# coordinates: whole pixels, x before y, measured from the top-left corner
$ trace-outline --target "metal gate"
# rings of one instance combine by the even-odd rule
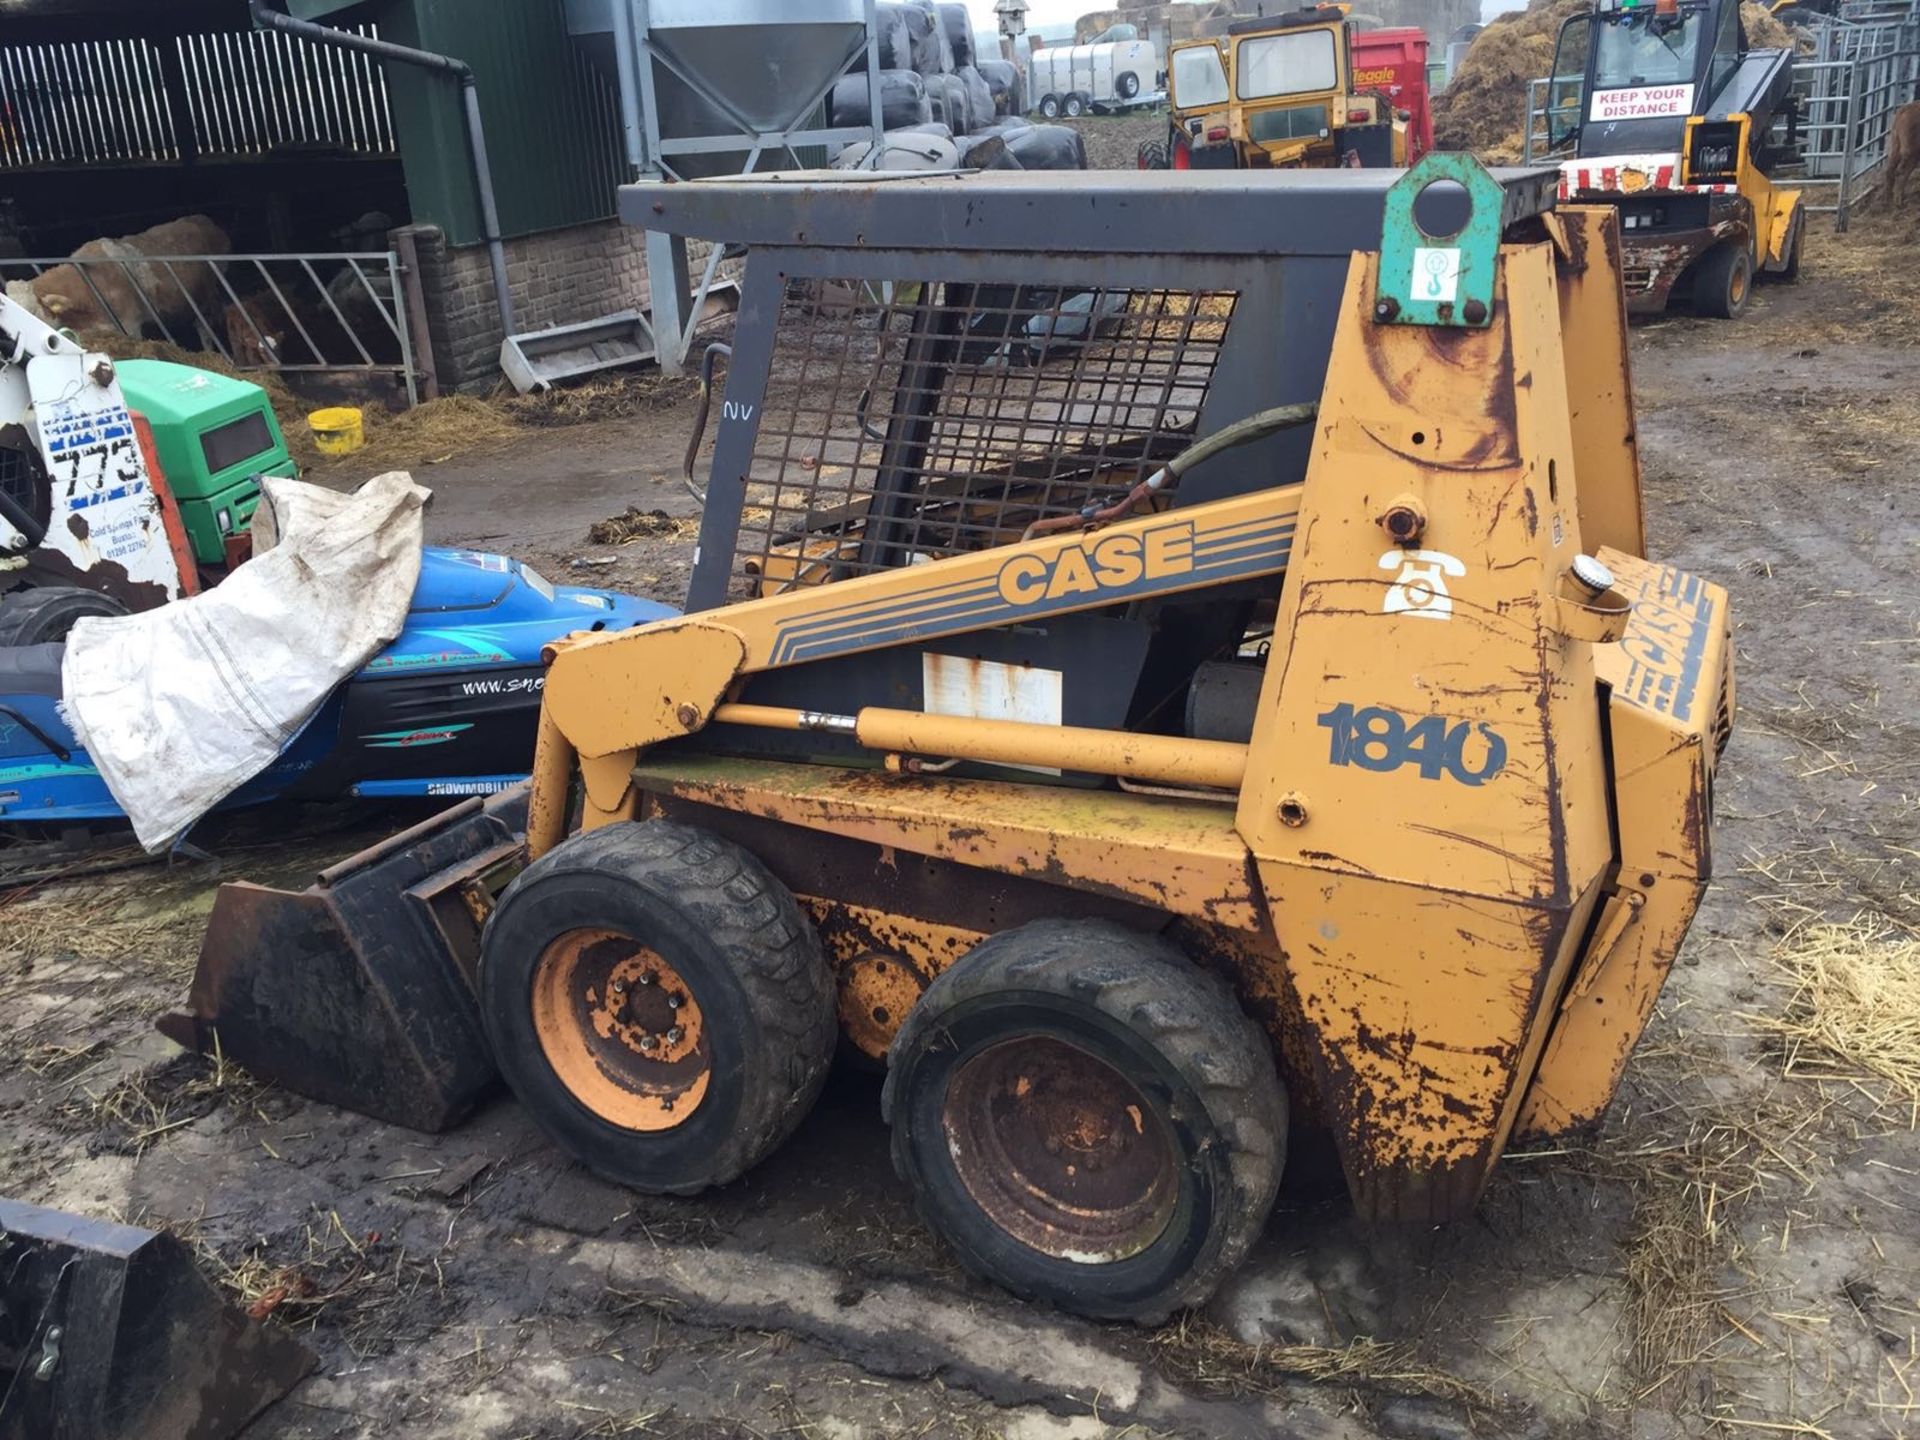
[[[109,240],[108,253],[84,258],[0,259],[0,274],[17,300],[32,300],[54,324],[91,338],[102,333],[161,339],[182,348],[216,353],[239,371],[390,374],[405,387],[409,404],[417,403],[414,348],[400,260],[394,252],[145,256]]]
[[[1837,16],[1812,28],[1815,55],[1795,61],[1796,90],[1800,98],[1803,169],[1800,179],[1808,193],[1804,202],[1811,211],[1834,214],[1836,230],[1847,229],[1850,208],[1872,192],[1886,159],[1892,116],[1900,107],[1920,97],[1920,0],[1850,0]]]
[[[1578,121],[1583,101],[1584,73],[1568,76],[1539,77],[1529,81],[1525,126],[1523,134],[1523,165],[1546,164],[1552,153],[1550,122],[1557,116],[1561,121],[1563,132]]]

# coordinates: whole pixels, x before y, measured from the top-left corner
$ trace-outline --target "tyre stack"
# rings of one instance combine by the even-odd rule
[[[1076,132],[1066,127],[1030,124],[1020,117],[1024,107],[1022,78],[1016,66],[976,55],[971,18],[966,5],[919,0],[884,0],[875,7],[883,136],[879,169],[893,171],[972,169],[1086,169],[1085,148]],[[829,122],[837,128],[871,124],[865,56],[860,56],[834,88],[829,99]],[[844,149],[832,163],[839,169],[868,168],[872,145],[860,141]]]

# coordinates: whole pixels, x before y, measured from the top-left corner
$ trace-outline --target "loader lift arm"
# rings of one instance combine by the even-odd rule
[[[713,718],[788,728],[830,728],[831,717],[754,712],[724,703],[737,681],[752,673],[918,640],[929,640],[1284,573],[1291,550],[1302,487],[1296,484],[1188,508],[1161,511],[1092,531],[1039,537],[1019,544],[735,604],[719,616],[691,616],[616,635],[576,637],[553,647],[535,761],[536,784],[530,803],[529,854],[538,859],[564,835],[566,786],[553,783],[580,759],[593,824],[629,817],[626,774],[648,747],[700,731]],[[1234,784],[1246,747],[1223,746],[1207,768],[1194,765],[1196,741],[1149,735],[1127,735],[1111,756],[1114,773],[1149,782]],[[863,711],[856,737],[885,750],[914,749],[903,712]],[[922,728],[918,734],[944,753],[974,759],[962,726]],[[1042,744],[1061,727],[1035,726],[1029,734],[1000,730],[1001,744]],[[1059,748],[1087,751],[1100,731],[1050,737]],[[629,704],[606,705],[609,694],[630,697]],[[650,679],[672,674],[667,688]]]

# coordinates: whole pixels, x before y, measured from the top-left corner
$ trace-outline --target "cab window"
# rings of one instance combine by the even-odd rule
[[[1241,42],[1236,52],[1235,66],[1239,99],[1252,100],[1333,90],[1338,85],[1336,39],[1333,30],[1323,29],[1252,37]]]
[[[1260,143],[1315,139],[1326,134],[1330,125],[1329,110],[1325,104],[1307,104],[1250,113],[1247,124],[1249,138]]]
[[[1677,16],[1662,16],[1642,9],[1608,16],[1601,22],[1595,60],[1594,88],[1598,90],[1687,83],[1693,81],[1704,25],[1700,12],[1684,12]]]
[[[1173,57],[1171,80],[1173,105],[1186,108],[1220,105],[1228,101],[1228,86],[1219,51],[1213,45],[1200,45],[1176,51]]]
[[[1715,39],[1708,80],[1707,93],[1709,97],[1716,96],[1739,65],[1740,45],[1740,17],[1738,6],[1726,5],[1721,13],[1721,21]]]

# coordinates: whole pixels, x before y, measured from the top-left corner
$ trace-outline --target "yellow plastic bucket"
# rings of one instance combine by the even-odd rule
[[[364,442],[363,418],[361,409],[354,407],[335,407],[317,410],[307,415],[308,425],[322,454],[333,456],[347,455],[361,448]]]

